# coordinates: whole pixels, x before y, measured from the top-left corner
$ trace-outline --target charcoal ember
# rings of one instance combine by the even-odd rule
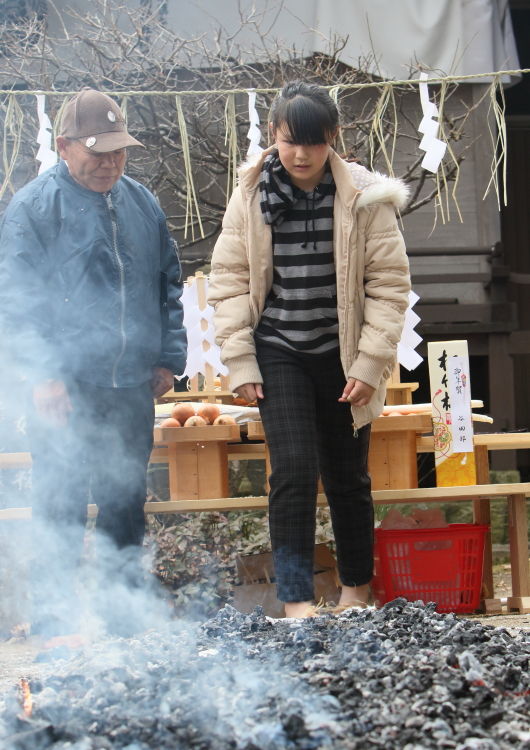
[[[236,750],[289,750],[333,747],[340,750],[456,748],[460,750],[530,748],[530,677],[528,673],[530,636],[524,632],[515,638],[505,631],[451,615],[439,615],[432,606],[400,600],[393,601],[380,610],[352,610],[336,618],[328,615],[304,620],[270,620],[259,608],[246,616],[227,606],[203,624],[175,622],[159,630],[129,640],[117,639],[98,644],[75,659],[48,665],[46,676],[33,685],[35,721],[41,726],[53,725],[48,746],[61,750],[146,750],[153,748]],[[31,728],[19,720],[20,704],[12,695],[0,717],[0,741]]]

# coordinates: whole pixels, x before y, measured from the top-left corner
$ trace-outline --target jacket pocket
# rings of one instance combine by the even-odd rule
[[[169,318],[168,295],[168,274],[165,272],[161,272],[160,291],[160,304],[161,326],[161,340],[164,341],[167,335],[169,328]]]

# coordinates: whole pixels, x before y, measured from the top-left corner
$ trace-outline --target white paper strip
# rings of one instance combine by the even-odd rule
[[[45,95],[36,95],[39,126],[39,130],[37,138],[37,142],[40,146],[35,159],[41,162],[38,174],[41,174],[51,167],[57,165],[57,154],[51,149],[52,137],[51,131],[52,126],[49,118],[45,111]]]
[[[447,370],[449,383],[450,405],[450,411],[454,448],[455,452],[473,453],[474,449],[470,391],[470,382],[467,361],[462,357],[447,357]]]
[[[181,298],[184,309],[184,324],[187,330],[188,346],[188,357],[185,371],[181,377],[188,376],[190,379],[199,373],[206,376],[206,362],[211,365],[215,375],[219,374],[224,376],[228,375],[228,369],[220,362],[220,348],[214,343],[215,330],[212,324],[214,309],[208,304],[204,310],[200,310],[196,282],[190,286],[186,285]],[[208,323],[208,327],[203,332],[201,324],[203,320]],[[205,340],[211,347],[205,353],[203,345]],[[205,294],[207,294],[207,282],[205,278]]]
[[[420,149],[426,152],[425,156],[422,162],[422,167],[428,171],[436,173],[446,152],[446,143],[438,139],[439,123],[431,119],[438,116],[438,110],[435,104],[430,101],[427,82],[428,78],[428,73],[423,72],[419,75],[422,82],[419,82],[420,98],[423,114],[423,118],[418,129],[424,136],[419,146]]]
[[[246,155],[259,154],[264,150],[259,145],[262,135],[259,126],[260,122],[259,115],[256,109],[256,92],[249,88],[248,93],[249,100],[248,103],[248,107],[250,126],[247,137],[250,142],[250,144]]]
[[[398,362],[410,371],[413,370],[424,360],[414,349],[421,343],[422,337],[413,329],[420,321],[419,316],[411,309],[418,301],[419,297],[412,289],[409,295],[409,306],[405,315],[405,322],[401,339],[398,345],[397,351],[398,355]]]

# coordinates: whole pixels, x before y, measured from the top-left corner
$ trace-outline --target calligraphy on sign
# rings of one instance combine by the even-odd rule
[[[448,359],[447,365],[451,403],[451,418],[452,422],[454,451],[470,453],[474,451],[472,422],[468,364],[465,358],[459,357],[452,357]]]
[[[430,378],[436,474],[438,486],[455,486],[476,484],[476,478],[472,423],[468,349],[466,341],[447,341],[445,342],[429,342],[428,347],[429,374]]]

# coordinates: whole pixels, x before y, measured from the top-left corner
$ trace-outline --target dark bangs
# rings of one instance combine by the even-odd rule
[[[330,114],[326,107],[319,102],[304,96],[298,96],[293,99],[280,101],[276,112],[273,117],[273,127],[275,131],[287,128],[293,142],[299,145],[304,145],[308,146],[325,144],[329,143],[335,130]]]
[[[323,87],[298,80],[287,84],[283,89],[280,96],[273,104],[271,116],[274,131],[281,130],[282,126],[287,129],[294,143],[309,146],[326,144],[330,142],[339,124],[339,114],[336,104]]]

